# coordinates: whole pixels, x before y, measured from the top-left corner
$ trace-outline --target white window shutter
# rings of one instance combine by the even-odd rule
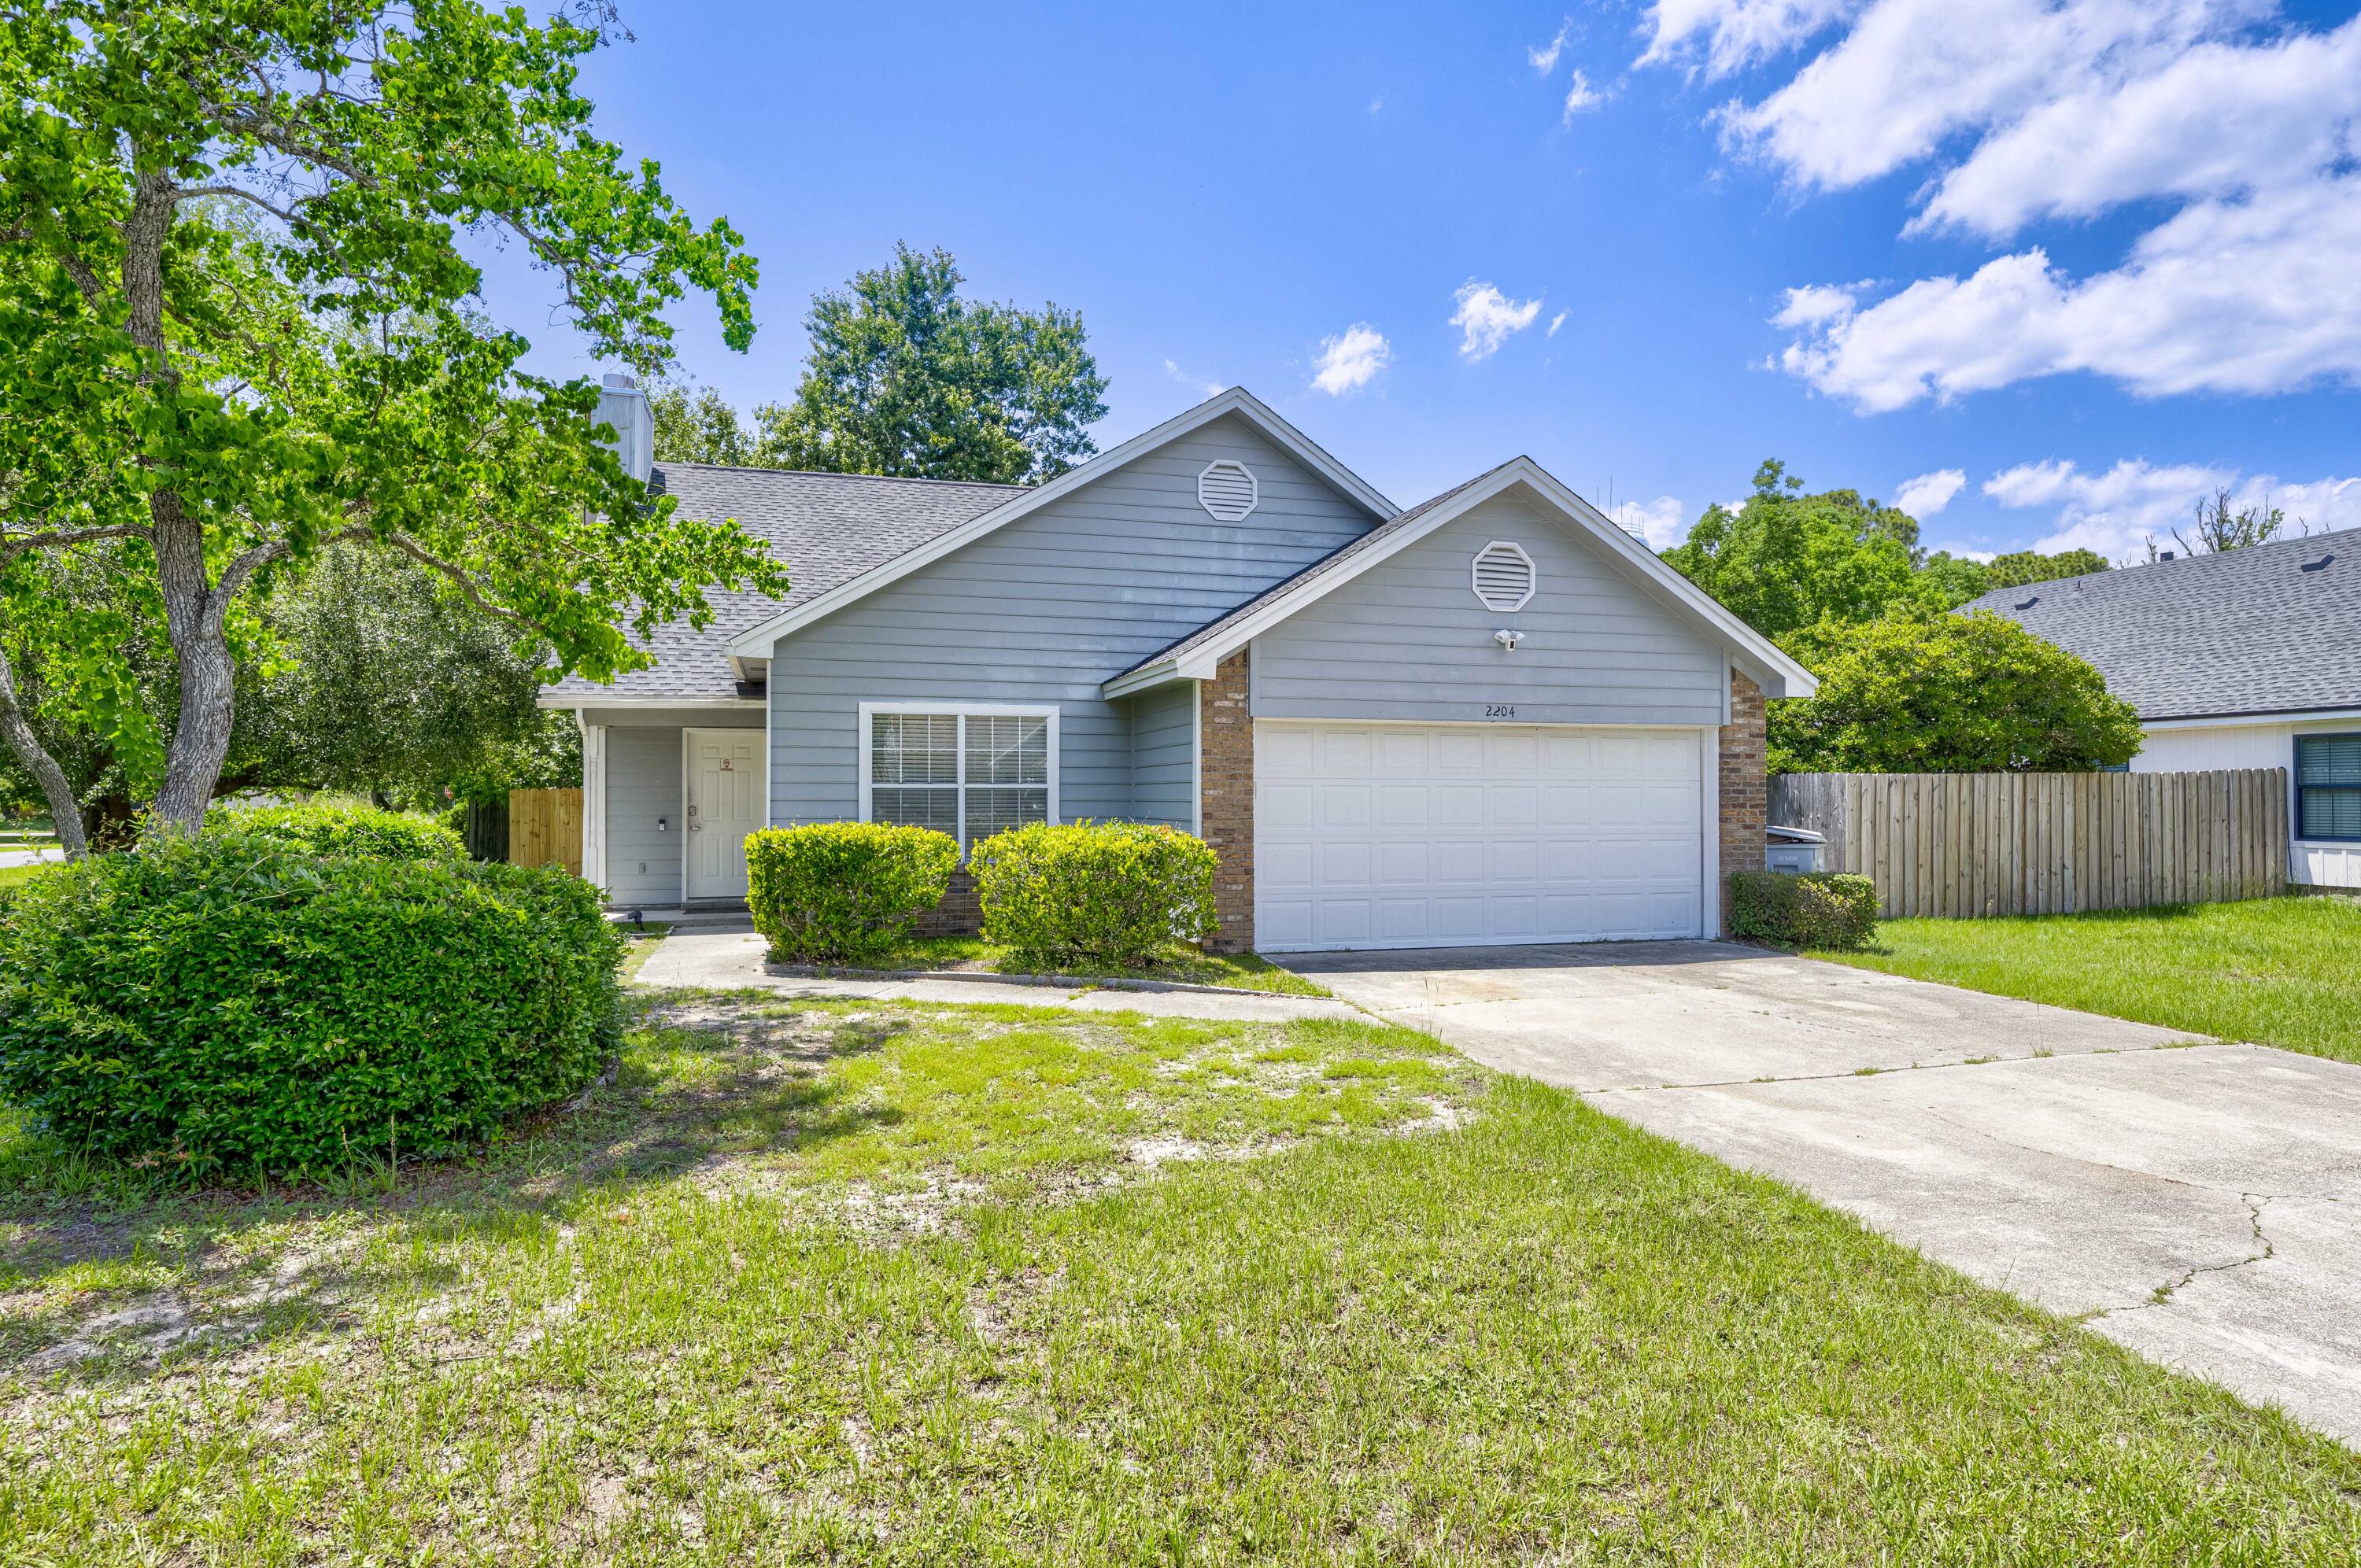
[[[1501,613],[1521,609],[1533,596],[1537,587],[1537,572],[1531,556],[1515,543],[1496,541],[1488,544],[1475,555],[1472,565],[1472,586],[1477,598],[1488,609]]]
[[[1254,511],[1258,504],[1258,484],[1255,474],[1243,464],[1230,460],[1218,460],[1207,466],[1198,477],[1198,496],[1202,508],[1219,521],[1237,522]]]

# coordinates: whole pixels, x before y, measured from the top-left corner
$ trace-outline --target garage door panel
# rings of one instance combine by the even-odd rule
[[[1311,784],[1295,783],[1258,783],[1257,786],[1256,811],[1257,827],[1283,830],[1305,829],[1313,824],[1315,792]]]
[[[1257,725],[1257,930],[1259,944],[1271,949],[1692,936],[1701,931],[1702,750],[1697,729],[1607,731],[1537,726],[1403,726],[1303,722]]]

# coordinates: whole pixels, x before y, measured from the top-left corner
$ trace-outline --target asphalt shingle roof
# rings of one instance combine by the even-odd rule
[[[1513,457],[1394,516],[1233,609],[1143,659],[1121,674],[1189,654],[1273,599],[1294,591],[1297,587],[1333,570],[1364,552],[1393,537],[1422,516],[1519,460]]]
[[[2145,719],[2275,713],[2361,707],[2361,530],[2348,530],[1994,591],[1961,608],[1996,611],[2092,663]]]
[[[549,689],[561,697],[712,698],[739,695],[724,650],[735,636],[923,544],[1023,493],[1018,486],[662,463],[653,470],[652,482],[677,499],[679,516],[700,520],[734,519],[746,532],[768,541],[789,572],[792,592],[783,600],[754,593],[712,593],[713,621],[699,630],[680,620],[664,623],[641,645],[656,656],[653,667],[622,674],[609,685],[572,675]]]

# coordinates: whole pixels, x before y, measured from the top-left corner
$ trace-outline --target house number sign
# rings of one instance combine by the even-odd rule
[[[1486,719],[1511,719],[1515,718],[1517,710],[1513,704],[1488,704],[1484,706],[1483,716]]]

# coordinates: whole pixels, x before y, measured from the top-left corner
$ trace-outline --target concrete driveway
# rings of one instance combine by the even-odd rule
[[[1287,961],[1366,1009],[1439,1036],[1482,1062],[1576,1090],[1600,1108],[1745,1168],[1783,1179],[1971,1276],[2072,1316],[2134,1349],[2286,1409],[2350,1442],[2361,1435],[2361,1068],[2247,1045],[2194,1041],[2166,1030],[1722,944],[1687,942],[1309,955]]]

